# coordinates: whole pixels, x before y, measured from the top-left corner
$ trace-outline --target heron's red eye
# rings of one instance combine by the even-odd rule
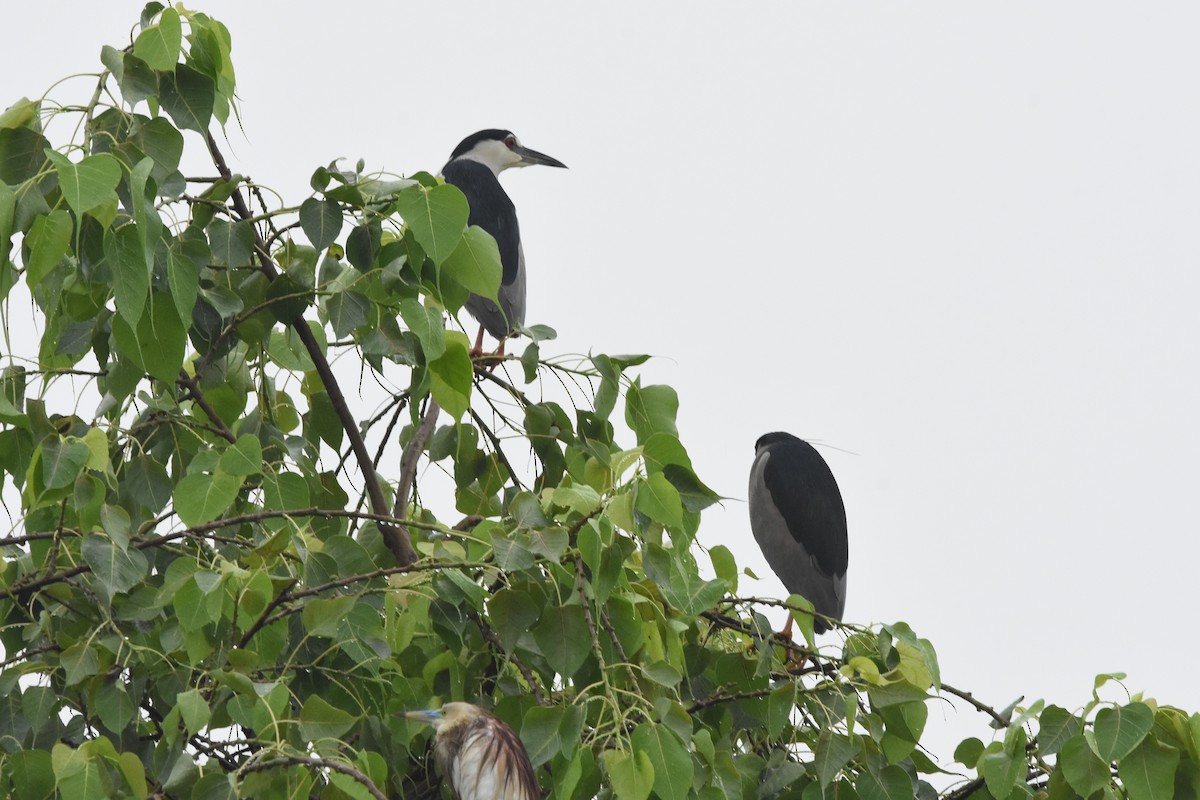
[[[515,142],[515,137],[510,136],[505,139],[505,145],[510,149],[514,148]]]

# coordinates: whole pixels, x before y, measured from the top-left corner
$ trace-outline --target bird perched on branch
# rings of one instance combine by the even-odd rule
[[[440,772],[449,781],[457,800],[540,800],[541,795],[530,760],[522,743],[513,729],[486,711],[472,704],[461,702],[449,702],[440,709],[404,712],[404,717],[431,724],[435,728],[434,747]]]
[[[482,324],[471,354],[481,355],[484,329],[501,342],[497,354],[503,354],[504,340],[524,323],[526,303],[526,269],[517,217],[513,203],[498,181],[498,174],[506,169],[537,164],[565,168],[561,161],[523,146],[510,130],[488,129],[471,134],[457,146],[442,171],[445,181],[462,190],[470,205],[469,224],[479,226],[495,239],[499,250],[503,272],[497,302],[472,293],[466,303],[467,310]]]
[[[749,483],[749,508],[752,531],[769,565],[790,593],[802,595],[812,603],[817,613],[839,621],[845,609],[848,556],[847,524],[844,504],[836,480],[822,456],[808,443],[788,433],[772,432],[758,438]],[[814,629],[818,634],[830,628],[820,617],[814,617]],[[789,615],[784,634],[790,635],[793,618]]]

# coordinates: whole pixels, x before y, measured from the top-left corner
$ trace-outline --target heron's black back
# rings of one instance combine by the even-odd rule
[[[788,526],[789,533],[816,561],[821,571],[830,576],[845,576],[848,565],[848,543],[846,513],[840,490],[832,473],[820,453],[808,443],[787,433],[777,432],[764,435],[756,442],[756,449],[766,448],[770,455],[764,473],[764,481],[772,499]]]
[[[510,285],[516,280],[518,271],[520,234],[515,207],[490,168],[476,161],[465,159],[453,159],[441,171],[446,182],[456,186],[466,197],[470,206],[469,224],[478,226],[489,233],[497,242],[503,270],[502,285]]]

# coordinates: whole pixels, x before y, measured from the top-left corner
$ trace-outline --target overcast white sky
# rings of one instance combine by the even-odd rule
[[[229,131],[236,169],[301,201],[312,169],[342,155],[397,172],[438,171],[459,139],[482,127],[506,127],[572,169],[507,172],[503,180],[518,206],[529,269],[529,323],[548,323],[561,333],[543,352],[648,352],[660,357],[642,370],[648,381],[674,384],[681,396],[680,429],[702,479],[733,500],[706,517],[701,539],[728,546],[765,580],[741,592],[782,595],[750,536],[744,499],[754,440],[778,428],[817,442],[843,488],[851,535],[848,620],[906,621],[937,645],[945,679],[1001,707],[1021,694],[1074,708],[1087,700],[1096,671],[1127,671],[1129,688],[1199,712],[1197,606],[1200,361],[1200,95],[1200,6],[1192,3],[1035,2],[591,4],[195,1],[192,5],[225,22],[233,36],[245,132]],[[0,107],[73,71],[95,71],[101,43],[125,44],[141,4],[58,2],[5,9]]]

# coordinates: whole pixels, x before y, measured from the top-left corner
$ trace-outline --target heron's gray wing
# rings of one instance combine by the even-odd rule
[[[825,504],[822,491],[806,493],[803,477],[781,467],[796,467],[783,457],[778,448],[761,448],[755,458],[749,484],[749,505],[752,531],[769,565],[789,592],[802,595],[812,603],[817,612],[839,620],[845,612],[847,556],[835,557],[846,551],[844,508],[839,516]],[[824,542],[819,532],[831,532],[842,544]],[[816,630],[821,633],[828,627],[817,619]],[[805,505],[806,496],[815,502]],[[836,498],[840,507],[840,491]],[[833,557],[823,559],[822,554]]]
[[[518,244],[517,257],[517,268],[512,281],[501,285],[498,293],[500,309],[505,313],[510,330],[523,326],[525,321],[526,307],[526,271],[525,260],[522,246]]]

